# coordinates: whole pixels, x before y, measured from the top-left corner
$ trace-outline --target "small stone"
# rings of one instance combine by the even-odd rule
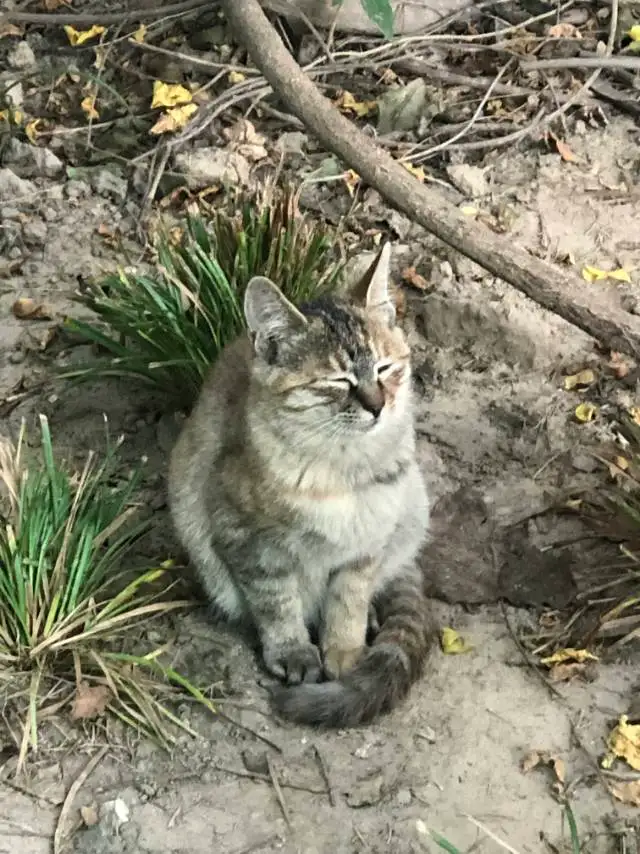
[[[126,199],[128,187],[128,183],[126,179],[116,174],[108,169],[105,168],[94,171],[90,178],[91,185],[96,193],[101,196],[110,198],[117,202],[122,202]]]
[[[23,236],[24,240],[27,245],[42,245],[46,242],[47,236],[47,225],[41,220],[33,220],[25,225],[23,228]]]
[[[396,797],[396,801],[398,805],[403,807],[407,806],[411,803],[412,799],[412,795],[410,790],[406,789],[402,789],[397,792]]]
[[[25,41],[19,41],[7,55],[7,62],[10,67],[17,70],[26,70],[35,67],[36,63],[36,57],[30,45]]]
[[[486,176],[486,169],[464,163],[447,166],[447,173],[453,185],[465,196],[469,198],[477,198],[486,195],[489,191],[489,187]]]
[[[283,152],[291,154],[303,154],[308,144],[308,135],[299,131],[290,131],[282,134],[275,143],[276,148]]]
[[[64,165],[60,159],[47,148],[43,148],[11,138],[6,146],[4,153],[4,162],[11,167],[13,172],[20,177],[24,178],[39,177],[54,177],[60,174],[64,169]]]
[[[24,91],[22,83],[19,79],[14,79],[6,77],[2,77],[1,83],[4,97],[9,105],[15,109],[21,109],[24,104]]]
[[[0,201],[4,202],[17,203],[26,201],[30,202],[34,199],[36,192],[36,188],[34,184],[25,180],[17,175],[11,169],[5,168],[0,168]]]
[[[576,451],[572,454],[571,463],[575,470],[585,473],[590,473],[595,470],[598,464],[596,460],[589,454],[580,451]]]
[[[73,200],[88,197],[91,193],[91,188],[89,184],[81,180],[70,180],[65,186],[65,191],[68,198]]]
[[[237,153],[214,147],[206,147],[176,155],[175,160],[177,168],[183,173],[188,187],[195,190],[215,186],[234,187],[238,185],[245,185],[249,182],[250,168],[249,163],[244,157]]]
[[[0,211],[0,215],[3,220],[8,220],[19,219],[22,215],[18,209],[13,207],[7,206]]]
[[[25,361],[26,355],[23,350],[16,350],[11,352],[8,356],[9,362],[16,365],[21,363]]]

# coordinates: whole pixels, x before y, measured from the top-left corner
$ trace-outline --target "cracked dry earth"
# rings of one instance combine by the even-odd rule
[[[620,850],[612,828],[632,813],[609,796],[596,766],[612,722],[628,708],[638,670],[634,652],[602,662],[594,682],[562,684],[552,696],[517,648],[513,637],[538,625],[534,606],[564,607],[598,570],[597,552],[554,547],[575,535],[571,520],[540,514],[561,491],[581,487],[599,475],[584,464],[585,450],[600,438],[597,425],[577,425],[570,417],[578,399],[563,390],[560,377],[598,358],[588,337],[538,307],[387,210],[371,192],[364,201],[372,220],[386,221],[394,238],[397,270],[414,263],[429,278],[429,291],[407,293],[407,326],[414,345],[421,459],[434,503],[434,541],[424,558],[440,621],[461,631],[473,648],[463,656],[433,654],[427,674],[402,709],[368,729],[322,734],[281,724],[269,715],[265,677],[237,636],[209,622],[203,610],[155,630],[150,642],[171,642],[177,666],[198,684],[224,686],[223,718],[216,719],[187,704],[178,710],[200,733],[200,739],[184,738],[171,756],[108,725],[79,732],[54,722],[18,790],[8,780],[9,765],[0,779],[0,853],[43,854],[50,851],[64,796],[100,740],[108,736],[109,750],[79,790],[61,828],[71,850],[88,854],[240,854],[244,852],[319,854],[414,853],[437,850],[424,828],[435,830],[463,850],[498,851],[500,846],[484,827],[518,852],[568,851],[568,830],[546,769],[522,773],[521,760],[531,748],[546,750],[564,761],[579,833],[596,854]],[[0,303],[0,397],[18,393],[24,380],[47,379],[52,361],[77,364],[87,355],[82,346],[49,347],[48,322],[19,322],[10,311],[16,296],[30,296],[50,306],[58,317],[79,310],[70,300],[78,273],[94,276],[139,258],[135,235],[138,201],[125,182],[104,174],[91,182],[41,173],[22,178],[15,165],[0,172],[3,252]],[[480,192],[452,170],[450,196],[482,210],[502,211],[511,237],[552,261],[572,256],[576,263],[640,269],[639,202],[624,180],[637,139],[634,125],[617,118],[605,129],[580,128],[568,141],[579,160],[573,164],[529,148],[487,156]],[[103,442],[103,412],[108,413],[113,433],[124,432],[129,458],[150,457],[144,497],[158,521],[149,551],[163,556],[174,551],[163,498],[168,431],[152,400],[120,382],[65,390],[46,382],[39,396],[29,395],[5,416],[2,430],[16,432],[21,418],[47,412],[60,452],[75,460]],[[639,310],[634,286],[597,283],[632,311]],[[103,222],[125,235],[118,253],[97,232]],[[96,804],[101,821],[83,828],[79,808]],[[501,596],[510,603],[505,612],[496,603]]]

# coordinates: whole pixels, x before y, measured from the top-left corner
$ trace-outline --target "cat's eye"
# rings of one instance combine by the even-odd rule
[[[383,378],[391,370],[395,367],[395,363],[391,360],[384,360],[376,364],[375,369],[377,378]]]
[[[341,374],[339,375],[329,376],[317,383],[318,386],[344,390],[357,385],[357,378],[351,374]]]

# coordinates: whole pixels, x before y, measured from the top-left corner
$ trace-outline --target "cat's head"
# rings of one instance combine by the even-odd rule
[[[396,324],[396,311],[389,289],[390,244],[385,244],[364,276],[350,291],[347,298],[322,297],[298,308],[294,307],[270,280],[256,276],[248,284],[243,304],[254,353],[252,372],[256,382],[282,417],[303,427],[316,428],[337,438],[379,429],[402,418],[407,408],[410,383],[410,351],[404,334]]]

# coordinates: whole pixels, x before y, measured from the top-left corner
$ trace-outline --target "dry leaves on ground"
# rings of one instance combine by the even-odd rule
[[[83,31],[78,31],[73,26],[65,25],[64,29],[69,41],[72,46],[80,46],[100,35],[105,34],[107,31],[105,27],[100,25],[93,25],[89,30]]]
[[[13,315],[18,319],[23,320],[49,320],[53,319],[54,315],[53,309],[31,298],[24,297],[18,299],[13,303],[12,310]]]
[[[467,653],[473,649],[460,634],[450,627],[444,627],[441,632],[441,646],[444,654],[454,655]]]
[[[584,388],[594,383],[596,379],[596,375],[594,371],[590,369],[585,369],[575,374],[564,377],[564,386],[565,390],[569,391],[580,388]]]
[[[97,685],[91,686],[84,681],[79,683],[72,705],[71,716],[73,720],[89,719],[103,715],[112,697],[112,691],[105,685]]]
[[[597,281],[612,280],[628,283],[632,282],[629,274],[624,268],[618,268],[611,271],[607,271],[593,266],[585,265],[582,270],[582,276],[585,281],[592,283]]]
[[[622,715],[618,723],[609,736],[608,741],[609,752],[603,761],[603,766],[610,767],[616,758],[624,759],[629,766],[635,770],[640,771],[640,724],[629,724],[627,715]]]

